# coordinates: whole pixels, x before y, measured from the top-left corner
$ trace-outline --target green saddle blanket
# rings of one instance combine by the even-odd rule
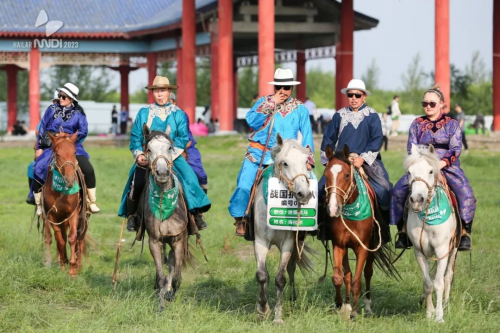
[[[56,191],[65,195],[71,195],[76,193],[80,191],[80,185],[76,181],[73,187],[69,188],[60,172],[52,164],[52,174],[53,172],[52,181],[52,189]]]
[[[446,194],[444,190],[441,186],[438,186],[435,194],[429,206],[426,224],[431,225],[439,225],[445,222],[449,219],[452,210],[448,199]],[[425,216],[425,210],[418,213],[419,218],[424,222]]]
[[[174,187],[171,189],[162,193],[161,189],[155,182],[152,175],[150,173],[149,178],[149,202],[150,208],[153,213],[158,220],[163,221],[169,218],[173,213],[177,205],[179,194],[179,182],[177,177],[173,174],[174,182]]]
[[[342,211],[342,215],[344,219],[348,219],[352,221],[359,221],[364,220],[370,217],[372,213],[371,206],[366,186],[360,175],[355,170],[354,175],[357,185],[359,194],[354,203],[344,205]]]

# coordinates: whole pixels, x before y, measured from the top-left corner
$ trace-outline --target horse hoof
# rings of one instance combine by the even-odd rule
[[[160,314],[164,312],[165,310],[165,305],[160,305],[159,309],[158,310],[159,315]]]
[[[284,323],[285,322],[281,319],[274,319],[273,322],[273,324],[279,325],[283,325]]]
[[[268,304],[266,304],[265,308],[262,310],[258,304],[256,310],[256,311],[259,318],[263,320],[263,319],[267,319],[271,313],[271,310]]]
[[[445,322],[443,318],[438,319],[434,320],[439,323],[444,323]]]
[[[175,298],[175,292],[170,291],[165,293],[165,300],[169,301],[167,302],[172,302]]]

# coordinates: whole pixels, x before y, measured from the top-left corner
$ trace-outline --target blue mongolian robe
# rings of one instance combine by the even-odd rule
[[[440,170],[443,173],[450,188],[455,194],[457,198],[459,209],[459,214],[465,223],[470,223],[474,218],[476,207],[476,200],[469,182],[460,166],[459,158],[462,147],[462,133],[458,122],[448,116],[442,115],[433,122],[426,116],[422,116],[415,119],[410,126],[407,148],[408,153],[411,153],[412,144],[428,145],[432,144],[435,148],[436,153],[442,161],[446,162],[446,166]],[[404,206],[409,193],[408,172],[395,184],[391,201],[391,224],[398,224],[403,218],[404,210]]]
[[[268,165],[273,163],[269,148],[276,146],[277,136],[278,132],[284,139],[297,139],[299,130],[303,136],[302,145],[310,150],[310,155],[307,162],[314,166],[314,149],[311,125],[307,108],[301,102],[291,96],[286,102],[276,105],[272,95],[259,98],[246,116],[247,122],[254,132],[249,137],[250,144],[246,152],[244,161],[237,179],[237,187],[230,200],[229,211],[230,215],[234,217],[243,217],[249,201],[251,189],[257,173],[262,156],[263,148],[265,146],[271,121],[274,117],[274,123],[267,150],[264,158],[263,165]],[[314,177],[312,171],[310,177]]]
[[[79,109],[71,105],[68,107],[62,107],[58,104],[52,104],[46,110],[40,124],[38,138],[37,137],[36,149],[40,149],[40,141],[46,132],[58,133],[62,131],[69,134],[73,134],[78,130],[77,138],[75,143],[77,156],[85,156],[88,160],[89,156],[82,145],[88,133],[88,124],[85,114]],[[43,148],[43,152],[36,160],[34,164],[34,179],[41,184],[45,183],[49,165],[51,161],[52,152],[52,148]]]
[[[327,126],[325,130],[321,146],[321,156],[322,164],[325,165],[328,161],[325,154],[326,147],[329,145],[335,150],[342,150],[345,144],[349,147],[349,151],[356,153],[364,160],[364,169],[369,177],[369,181],[376,194],[379,206],[383,209],[388,210],[390,202],[390,193],[392,185],[389,181],[389,177],[381,158],[380,150],[383,140],[382,128],[380,119],[376,111],[364,103],[355,113],[350,107],[345,107],[337,111]],[[323,175],[318,184],[318,189],[319,203],[324,202],[325,188],[326,179]]]
[[[185,113],[176,106],[169,103],[163,106],[161,106],[155,103],[141,109],[136,117],[131,134],[130,146],[129,147],[135,159],[141,154],[143,154],[143,145],[145,144],[143,136],[143,124],[147,124],[150,129],[152,130],[165,132],[169,124],[171,129],[170,137],[173,141],[176,148],[184,150],[189,140],[188,129],[188,124],[186,121]],[[174,160],[173,169],[182,184],[189,211],[197,211],[204,212],[209,210],[211,204],[208,198],[199,185],[197,177],[193,170],[186,161],[182,155],[181,155]],[[132,179],[136,166],[135,161],[129,173],[129,176],[123,193],[118,215],[126,218],[126,199],[129,192]]]
[[[203,166],[201,158],[201,155],[199,151],[195,146],[197,142],[193,136],[189,128],[189,119],[187,113],[183,112],[185,117],[186,123],[188,126],[188,130],[189,140],[191,143],[189,147],[185,150],[187,157],[187,161],[194,171],[198,179],[199,183],[202,188],[206,188],[208,183],[208,178]]]

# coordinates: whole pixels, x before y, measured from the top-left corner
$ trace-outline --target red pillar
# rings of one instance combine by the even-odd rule
[[[353,0],[342,0],[341,7],[341,48],[340,52],[337,52],[337,59],[340,59],[340,67],[342,65],[340,81],[340,87],[337,87],[337,90],[340,94],[340,89],[347,86],[350,80],[353,79],[353,44],[354,22]],[[339,96],[337,108],[338,109],[347,105],[347,100],[343,96]]]
[[[8,132],[11,133],[13,129],[13,125],[14,125],[17,119],[17,73],[19,68],[15,65],[6,65],[5,69],[7,76],[7,99],[8,121]]]
[[[336,62],[335,79],[335,106],[336,110],[338,110],[346,103],[345,101],[345,97],[346,96],[341,93],[342,85],[342,64],[341,62],[342,60],[340,56],[341,52],[341,44],[342,43],[338,42],[335,44],[335,49],[336,53],[335,58]]]
[[[301,82],[301,84],[297,86],[296,96],[299,101],[305,102],[307,93],[306,78],[306,65],[305,50],[297,50],[297,57],[296,61],[297,69],[297,81]]]
[[[148,53],[147,56],[148,81],[148,86],[152,83],[157,74],[157,54],[155,53]],[[155,102],[152,90],[148,90],[148,98],[147,103],[151,104]],[[128,87],[128,83],[127,81],[127,85]],[[128,91],[127,89],[127,93],[128,95]]]
[[[274,52],[275,48],[275,23],[274,19],[275,13],[275,7],[274,0],[258,0],[258,50],[259,72],[259,96],[273,94],[273,86],[266,83],[273,81],[275,67],[275,56]]]
[[[493,115],[494,119],[493,120],[494,124],[493,130],[496,132],[500,132],[500,2],[497,0],[493,2]]]
[[[183,68],[182,72],[183,76],[182,80],[183,86],[183,94],[182,108],[187,114],[191,123],[195,122],[196,94],[196,71],[195,54],[196,50],[195,39],[196,27],[195,0],[183,0],[182,11],[182,64]]]
[[[121,83],[121,108],[125,107],[126,111],[130,111],[129,106],[129,74],[131,70],[129,65],[120,65],[119,68]],[[148,97],[149,99],[149,94]]]
[[[40,121],[40,83],[39,78],[40,56],[40,51],[36,48],[32,48],[30,54],[29,86],[29,102],[30,124],[29,131],[35,131]]]
[[[213,30],[211,36],[211,119],[215,119],[219,118],[219,55],[219,35],[218,22],[213,24]]]
[[[233,130],[234,112],[234,90],[233,53],[233,0],[218,0],[219,22],[219,59],[221,66],[219,66],[219,84],[220,88],[219,93],[219,115],[220,131],[229,131]]]
[[[176,79],[176,83],[179,87],[179,89],[177,89],[176,94],[177,102],[182,101],[182,93],[183,89],[182,78],[182,48],[180,47],[180,43],[179,39],[177,39],[176,44],[177,44],[176,53],[177,68]]]
[[[449,111],[450,101],[450,67],[449,44],[449,0],[435,0],[435,84],[439,85],[439,87],[444,96],[447,107],[445,112]]]

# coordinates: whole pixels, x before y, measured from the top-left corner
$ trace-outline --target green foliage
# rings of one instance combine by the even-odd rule
[[[313,67],[307,74],[307,96],[315,103],[318,108],[335,108],[335,74],[331,71],[324,71],[319,67]]]
[[[45,100],[51,100],[55,89],[61,87],[68,82],[74,83],[80,90],[78,100],[89,100],[97,102],[104,102],[116,97],[116,87],[111,87],[111,69],[105,67],[93,66],[65,65],[51,67],[42,71],[42,77],[46,78],[41,85],[41,98]]]
[[[28,112],[29,108],[29,92],[28,71],[22,70],[17,72],[17,106],[18,112],[22,114]],[[7,72],[0,70],[0,101],[7,101]]]
[[[367,69],[366,73],[362,75],[362,79],[364,82],[368,90],[373,91],[378,89],[378,82],[380,71],[380,69],[376,63],[376,59],[372,59],[372,63],[370,65]]]
[[[417,53],[409,65],[406,73],[402,74],[402,81],[404,89],[405,95],[402,99],[407,100],[410,104],[415,106],[420,105],[421,99],[424,92],[427,88],[428,84],[428,80],[426,75],[422,67],[421,62],[421,58],[419,53]]]
[[[211,101],[211,74],[210,59],[203,58],[197,63],[196,78],[196,82],[197,92],[196,90],[197,105],[202,106],[210,105]]]
[[[258,94],[258,80],[257,69],[253,67],[245,67],[238,70],[238,106],[243,107],[252,107],[252,101],[254,95]]]

